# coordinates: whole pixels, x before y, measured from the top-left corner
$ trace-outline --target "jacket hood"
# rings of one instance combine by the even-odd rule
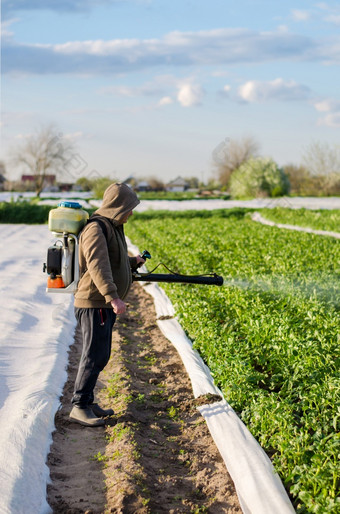
[[[128,212],[134,209],[140,202],[136,194],[127,184],[121,183],[113,183],[104,191],[102,206],[94,213],[105,217],[119,224]]]

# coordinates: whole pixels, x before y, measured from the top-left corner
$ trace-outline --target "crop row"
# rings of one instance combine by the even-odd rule
[[[291,209],[279,207],[271,209],[262,209],[261,214],[266,218],[272,221],[280,223],[297,225],[299,226],[308,227],[319,230],[325,230],[337,232],[340,232],[340,210],[311,210],[303,208],[299,209]]]
[[[131,219],[127,227],[128,235],[142,249],[147,248],[153,256],[153,265],[161,261],[175,271],[195,274],[214,270],[225,277],[225,287],[166,284],[165,288],[174,305],[181,324],[210,368],[215,380],[227,399],[269,455],[293,499],[297,512],[338,512],[338,468],[339,438],[337,434],[339,397],[339,274],[340,248],[338,240],[302,233],[296,233],[254,223],[240,210],[209,213],[190,213],[186,216],[173,213],[140,214]]]

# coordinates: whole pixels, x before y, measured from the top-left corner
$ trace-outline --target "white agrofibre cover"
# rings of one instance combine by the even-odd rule
[[[46,460],[52,440],[51,434],[54,429],[54,416],[60,404],[60,396],[67,377],[66,371],[68,358],[67,351],[73,340],[75,322],[73,314],[73,295],[47,295],[45,291],[47,275],[42,273],[42,265],[46,258],[47,249],[53,238],[46,225],[0,225],[1,250],[0,263],[0,370],[0,514],[35,514],[51,512],[46,500],[46,488],[49,477],[49,470],[46,464]]]

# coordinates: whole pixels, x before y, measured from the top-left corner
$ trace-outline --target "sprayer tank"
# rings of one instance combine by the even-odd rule
[[[68,202],[64,201],[59,203],[58,208],[49,211],[48,227],[51,232],[64,233],[64,232],[77,235],[85,225],[89,216],[85,210],[81,209],[81,205],[77,202]]]

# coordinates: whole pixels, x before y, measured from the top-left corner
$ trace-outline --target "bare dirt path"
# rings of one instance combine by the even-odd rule
[[[137,283],[128,296],[128,312],[118,318],[113,333],[112,357],[107,367],[101,375],[96,392],[97,398],[102,406],[114,408],[115,415],[104,427],[88,428],[70,422],[68,418],[73,384],[81,349],[77,341],[71,348],[67,382],[64,389],[61,408],[56,415],[56,428],[48,460],[51,478],[47,493],[49,503],[54,513],[204,513],[241,513],[233,483],[212,440],[204,420],[196,409],[189,378],[176,351],[161,333],[156,324],[156,317],[152,299]]]

